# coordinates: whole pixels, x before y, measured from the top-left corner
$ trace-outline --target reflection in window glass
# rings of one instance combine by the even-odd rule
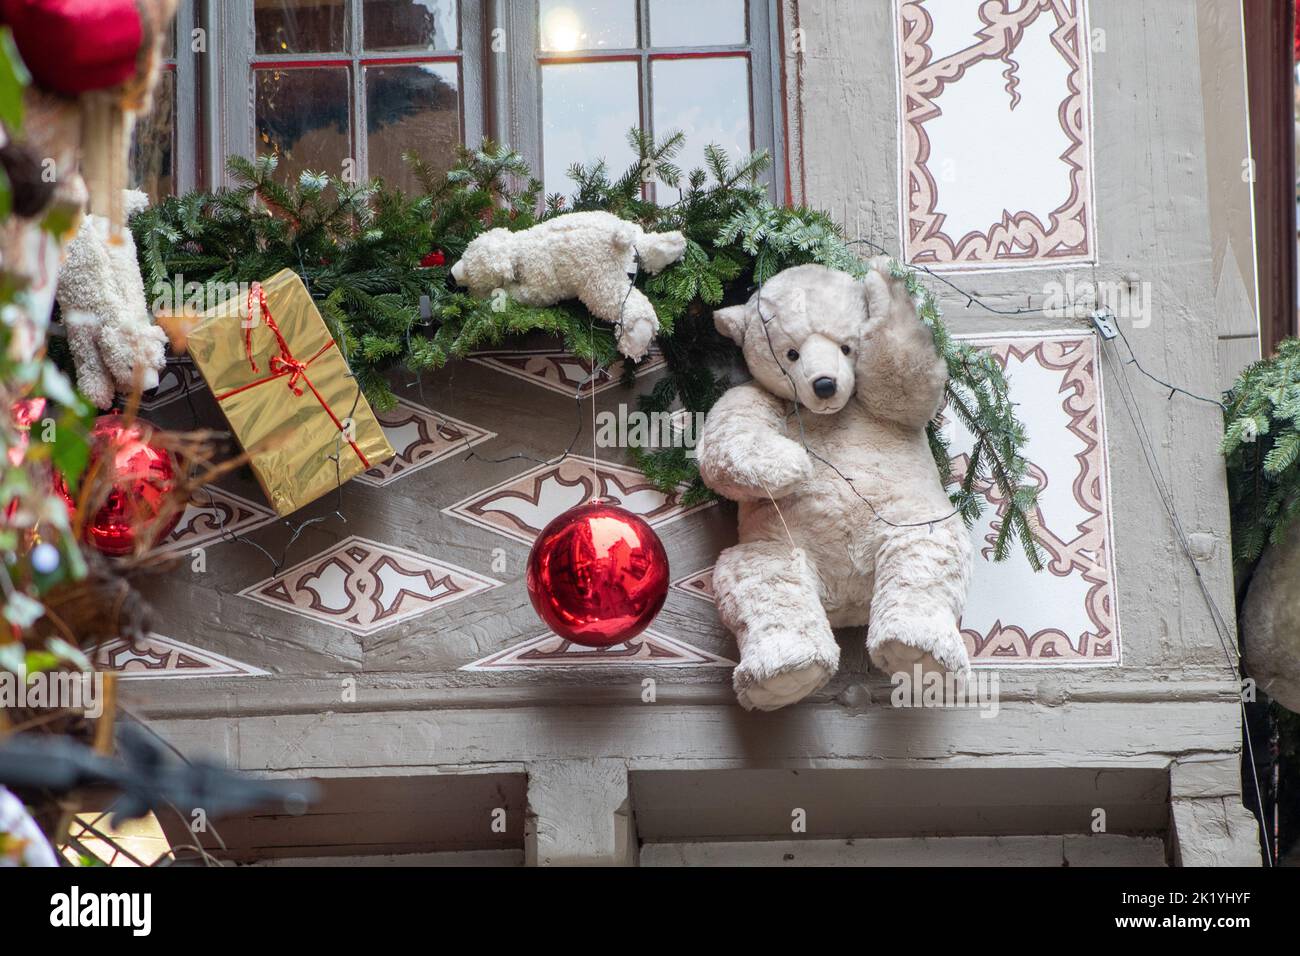
[[[305,168],[339,175],[343,170],[343,161],[351,157],[349,90],[349,70],[343,67],[280,70],[260,69],[255,72],[255,132],[258,155],[274,154],[279,157],[278,177],[295,180]]]
[[[752,151],[749,96],[748,61],[742,57],[652,60],[652,90],[654,106],[654,128],[657,139],[662,139],[670,130],[679,130],[686,135],[685,148],[678,158],[678,163],[686,173],[704,167],[704,147],[711,144],[723,147],[734,161]]]
[[[603,158],[616,177],[635,161],[636,156],[627,142],[627,130],[640,125],[638,98],[638,65],[631,61],[548,65],[542,68],[543,174],[546,192],[571,195],[576,187],[566,172],[574,162],[589,163]]]
[[[161,50],[161,57],[165,60],[172,60],[176,57],[177,38],[179,27],[178,19],[173,19],[171,28],[164,33]]]
[[[254,0],[256,49],[259,54],[305,53],[312,52],[338,52],[344,49],[347,15],[345,0]]]
[[[637,24],[635,0],[540,0],[539,17],[540,49],[549,52],[566,53],[580,50],[623,49],[637,47]]]
[[[130,172],[133,185],[147,193],[154,203],[174,193],[176,109],[176,75],[174,70],[164,70],[160,76],[154,92],[153,106],[150,112],[136,120],[130,157]]]
[[[744,45],[747,37],[745,0],[650,0],[649,11],[651,45],[658,47],[687,46]]]
[[[402,157],[404,152],[412,149],[436,171],[445,172],[455,160],[455,147],[460,141],[458,73],[456,63],[432,63],[415,65],[367,67],[365,71],[369,168],[369,174],[413,194],[420,190],[419,184]]]
[[[459,44],[457,0],[363,0],[364,49],[372,51],[405,50],[456,50]]]

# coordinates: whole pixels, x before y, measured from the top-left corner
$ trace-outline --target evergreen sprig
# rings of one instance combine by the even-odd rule
[[[1279,543],[1300,511],[1300,339],[1285,339],[1272,358],[1252,364],[1242,372],[1226,396],[1225,431],[1220,448],[1226,459],[1235,557],[1243,566],[1253,564],[1268,545]]]

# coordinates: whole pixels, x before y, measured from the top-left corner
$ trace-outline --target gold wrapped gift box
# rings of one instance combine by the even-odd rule
[[[287,269],[252,288],[245,300],[234,299],[208,310],[188,335],[188,351],[213,392],[240,443],[250,454],[252,469],[276,513],[285,517],[395,454],[299,275]]]

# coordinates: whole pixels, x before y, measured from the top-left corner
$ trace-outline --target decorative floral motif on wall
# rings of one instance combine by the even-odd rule
[[[716,600],[712,584],[712,566],[672,582],[671,586],[673,589],[712,603]]]
[[[599,496],[643,518],[654,527],[659,527],[695,510],[681,508],[678,494],[666,495],[658,490],[638,471],[629,467],[601,462],[593,469],[592,459],[574,455],[556,464],[541,465],[505,482],[477,493],[445,509],[445,513],[529,545],[551,520],[566,511]]]
[[[217,543],[235,534],[243,534],[277,521],[274,511],[211,484],[198,489],[172,533],[160,548],[170,552],[185,552]]]
[[[995,663],[1021,662],[1037,664],[1112,664],[1120,661],[1104,414],[1096,337],[1092,335],[1066,334],[980,340],[1006,367],[1029,438],[1026,454],[1039,489],[1038,536],[1046,556],[1046,567],[1035,575],[1023,560],[977,561],[962,626],[973,661]],[[977,546],[987,559],[1000,522],[991,509],[972,531]],[[948,426],[954,452],[970,447],[974,440],[955,421]],[[964,469],[965,456],[957,456],[954,467]]]
[[[477,593],[500,586],[499,582],[460,567],[404,549],[353,536],[285,571],[241,591],[241,595],[268,606],[342,628],[359,635],[371,634]]]
[[[602,392],[618,385],[622,377],[624,365],[621,361],[614,364],[601,376],[593,380],[591,362],[560,350],[504,350],[479,352],[471,356],[471,361],[568,397]],[[652,348],[640,365],[636,369],[636,376],[641,377],[666,365],[663,355]]]
[[[900,119],[902,207],[905,211],[903,245],[909,263],[972,268],[1091,260],[1094,256],[1091,153],[1091,103],[1089,45],[1085,0],[1023,0],[1018,4],[980,0],[898,0],[897,39],[901,76]]]
[[[600,649],[576,645],[549,632],[522,642],[462,667],[466,671],[491,671],[583,666],[689,666],[734,667],[734,662],[677,639],[658,633],[651,628],[628,642]]]
[[[261,676],[267,675],[267,671],[240,662],[210,650],[203,649],[157,634],[150,634],[136,644],[121,638],[107,642],[100,647],[95,658],[95,668],[117,673],[120,679]]]
[[[495,433],[422,407],[414,403],[400,399],[394,408],[376,415],[385,434],[396,453],[394,457],[359,476],[358,482],[381,487],[435,463],[468,451],[476,445],[495,437]]]

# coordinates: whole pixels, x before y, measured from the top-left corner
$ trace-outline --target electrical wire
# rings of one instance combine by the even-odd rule
[[[1240,653],[1231,644],[1231,628],[1213,596],[1192,552],[1189,540],[1180,519],[1144,418],[1138,409],[1137,399],[1126,371],[1126,364],[1118,354],[1112,351],[1112,362],[1120,372],[1120,393],[1124,408],[1138,438],[1144,459],[1163,507],[1175,531],[1176,540],[1191,566],[1199,589],[1210,613],[1211,621],[1225,655],[1234,682],[1240,682]],[[1258,813],[1257,817],[1269,867],[1273,865],[1274,854],[1265,822],[1266,817],[1249,728],[1249,720],[1244,699],[1238,694],[1243,723],[1243,738],[1255,791]]]

